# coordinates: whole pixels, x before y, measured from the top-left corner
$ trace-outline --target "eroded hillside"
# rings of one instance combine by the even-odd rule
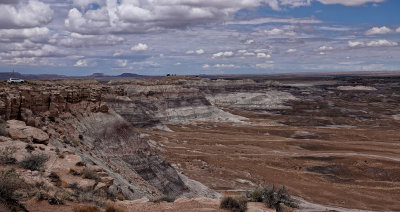
[[[153,79],[87,80],[32,81],[31,84],[3,86],[0,93],[0,117],[7,121],[0,146],[4,152],[9,147],[13,147],[10,157],[15,159],[14,163],[1,165],[11,167],[30,184],[43,183],[46,188],[40,186],[25,192],[20,201],[32,210],[40,204],[33,200],[43,190],[51,190],[49,198],[61,199],[66,196],[70,208],[83,203],[94,203],[100,196],[104,199],[95,204],[104,204],[108,199],[133,200],[145,197],[149,199],[191,197],[217,198],[224,193],[238,193],[266,184],[286,185],[301,201],[301,210],[341,210],[345,208],[372,210],[396,210],[400,196],[398,157],[400,99],[398,79],[388,77],[340,78],[281,80],[255,79],[215,80],[184,77],[167,77]],[[43,167],[35,171],[28,171],[17,164],[32,155],[46,154],[47,159]],[[147,204],[139,201],[122,204],[128,208],[136,204]],[[86,178],[87,171],[95,173],[95,179]],[[95,194],[90,198],[83,198],[85,192]],[[210,211],[218,210],[215,204],[209,207]],[[55,181],[53,172],[60,178]],[[185,201],[177,204],[189,205]]]

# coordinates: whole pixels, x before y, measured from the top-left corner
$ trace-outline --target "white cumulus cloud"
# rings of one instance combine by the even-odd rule
[[[74,65],[76,67],[87,67],[88,65],[87,60],[83,59],[77,61],[76,62]]]
[[[213,68],[238,68],[240,67],[233,64],[217,64],[213,66],[215,67]]]
[[[256,41],[249,39],[251,40],[247,40],[243,43],[246,45],[249,45],[254,43]]]
[[[348,46],[352,48],[361,47],[391,47],[398,46],[398,43],[396,42],[383,39],[379,40],[373,40],[368,42],[360,41],[350,41],[348,42]]]
[[[363,47],[365,45],[364,42],[360,41],[348,41],[348,46],[352,48],[357,47]]]
[[[234,56],[234,53],[231,51],[227,51],[223,52],[220,52],[213,54],[212,58],[216,59],[214,58],[226,57],[230,57]]]
[[[298,51],[295,49],[289,49],[285,52],[289,53],[293,53]]]
[[[195,54],[201,55],[205,53],[206,52],[202,49],[199,49],[195,51],[197,53]]]
[[[133,51],[144,51],[148,50],[148,46],[147,44],[139,43],[137,44],[130,49]]]
[[[128,63],[128,60],[117,60],[116,63],[117,66],[122,68],[127,67]]]
[[[389,28],[385,26],[381,26],[383,27],[374,27],[365,32],[366,35],[384,34],[387,34],[393,31]]]
[[[391,47],[396,46],[399,44],[396,42],[394,42],[386,40],[378,40],[376,41],[371,41],[366,44],[366,46],[371,47]]]
[[[267,59],[271,57],[271,55],[264,53],[257,53],[257,58],[262,58]]]
[[[333,50],[333,47],[327,46],[324,45],[324,46],[319,47],[318,50],[322,51],[326,51]]]
[[[19,40],[28,39],[34,41],[44,41],[49,39],[50,37],[50,31],[48,28],[44,27],[35,27],[35,28],[15,29],[1,29],[0,32],[0,41],[7,42],[17,41]]]
[[[191,25],[204,24],[232,20],[235,13],[240,10],[256,8],[262,5],[268,5],[275,10],[279,10],[279,5],[278,0],[204,0],[173,0],[169,1],[149,0],[125,0],[121,1],[115,0],[107,0],[103,5],[101,0],[74,0],[74,5],[79,8],[85,8],[92,3],[96,3],[101,7],[95,9],[81,10],[81,12],[76,8],[72,8],[65,22],[69,30],[76,32],[91,34],[98,34],[101,28],[105,32],[138,33],[143,33],[168,28],[184,28]]]
[[[5,29],[28,28],[41,26],[47,24],[52,20],[53,12],[49,5],[44,3],[37,0],[29,0],[28,3],[24,2],[19,2],[21,3],[15,5],[13,4],[2,4],[2,1],[0,1],[0,29]]]
[[[202,49],[198,49],[198,50],[193,51],[195,50],[189,50],[184,53],[188,54],[196,54],[201,55],[205,53],[206,52]]]
[[[377,3],[385,1],[386,0],[317,0],[320,2],[324,4],[340,4],[346,6],[359,6],[370,2],[375,3]]]

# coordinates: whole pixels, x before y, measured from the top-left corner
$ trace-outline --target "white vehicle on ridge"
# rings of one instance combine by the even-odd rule
[[[10,78],[10,79],[6,81],[9,83],[24,83],[25,81],[26,80],[15,78]]]

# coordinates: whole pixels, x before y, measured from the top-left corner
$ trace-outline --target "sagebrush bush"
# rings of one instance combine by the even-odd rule
[[[26,150],[30,153],[35,150],[35,147],[30,144],[27,144],[25,147]]]
[[[70,171],[69,171],[72,175],[77,176],[81,175],[81,173],[75,169],[74,168],[70,168]]]
[[[280,189],[276,190],[275,186],[270,187],[266,185],[262,191],[262,196],[263,202],[265,202],[268,207],[276,209],[277,212],[281,211],[281,204],[283,204],[289,207],[296,208],[298,208],[298,204],[296,202],[291,196],[285,187],[286,186],[282,186]]]
[[[15,196],[16,191],[21,189],[26,188],[27,184],[21,179],[20,179],[15,170],[16,169],[10,168],[12,169],[6,168],[8,169],[2,170],[0,172],[0,204],[4,205],[9,211],[21,211],[28,212],[28,211],[23,204],[19,203],[18,199]]]
[[[2,149],[0,149],[0,164],[6,164],[4,165],[10,164],[14,164],[18,161],[13,157],[13,155],[17,150],[17,148],[15,147],[6,147]]]
[[[2,119],[0,119],[0,136],[5,136],[6,134],[6,122]]]
[[[62,205],[64,204],[64,200],[60,198],[57,197],[57,196],[53,196],[49,198],[48,201],[50,205]]]
[[[262,202],[263,200],[262,191],[259,189],[255,189],[254,191],[250,193],[250,198],[252,202]]]
[[[22,168],[32,170],[30,171],[35,171],[40,170],[48,159],[48,156],[47,156],[43,154],[39,154],[37,155],[31,155],[24,158],[19,164]]]
[[[15,169],[6,169],[0,171],[0,198],[4,201],[14,201],[14,197],[13,196],[15,191],[24,187],[24,181],[18,177],[17,173],[16,173]]]
[[[227,197],[223,198],[220,204],[220,208],[229,210],[233,212],[245,212],[247,208],[247,200],[246,200],[243,198],[242,198],[238,200],[232,197]]]
[[[58,174],[54,172],[51,172],[49,176],[49,178],[50,178],[52,182],[57,182],[55,183],[60,182],[61,182],[61,180]]]
[[[98,175],[96,171],[95,173],[95,171],[88,168],[85,168],[82,172],[83,177],[87,179],[92,179],[99,182],[100,181],[101,181],[100,177]]]
[[[74,165],[79,166],[86,166],[85,162],[81,161],[78,162]]]

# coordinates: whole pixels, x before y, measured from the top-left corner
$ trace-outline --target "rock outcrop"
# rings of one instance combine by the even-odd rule
[[[49,139],[49,135],[40,129],[34,127],[28,126],[26,126],[25,122],[16,120],[8,120],[7,123],[7,128],[6,133],[13,139],[27,140],[27,141],[36,143],[47,144]]]
[[[90,181],[82,181],[83,186],[87,185],[99,190],[107,189],[111,193],[117,194],[122,193],[126,199],[138,199],[144,196],[150,198],[165,196],[175,197],[186,196],[201,196],[206,193],[210,197],[218,196],[203,187],[201,192],[197,191],[191,193],[191,189],[202,187],[187,179],[182,179],[182,176],[143,139],[135,128],[158,127],[173,123],[185,123],[195,121],[239,122],[246,121],[244,117],[232,114],[217,107],[220,102],[227,107],[241,107],[244,103],[247,108],[264,108],[274,96],[270,93],[262,93],[257,96],[248,95],[255,90],[260,92],[269,90],[276,85],[270,82],[255,82],[251,80],[240,80],[236,81],[199,79],[189,78],[165,79],[135,80],[112,82],[105,84],[90,80],[60,81],[36,81],[35,84],[7,86],[0,88],[0,117],[8,121],[7,133],[14,139],[19,139],[42,144],[49,144],[68,148],[84,160],[95,163],[104,175],[100,184],[94,184]],[[288,96],[275,104],[280,104],[292,98]],[[192,186],[188,186],[188,182],[192,182]],[[235,101],[238,96],[241,100]]]
[[[155,152],[133,127],[120,116],[114,112],[106,114],[99,113],[86,116],[79,116],[75,121],[71,122],[85,139],[83,141],[88,148],[89,152],[101,157],[105,164],[112,169],[117,171],[128,181],[135,192],[131,195],[127,190],[123,193],[131,199],[141,198],[142,196],[146,196],[150,198],[155,195],[167,195],[171,197],[176,197],[182,194],[188,190],[175,169],[164,159]],[[140,184],[145,185],[140,187]]]

